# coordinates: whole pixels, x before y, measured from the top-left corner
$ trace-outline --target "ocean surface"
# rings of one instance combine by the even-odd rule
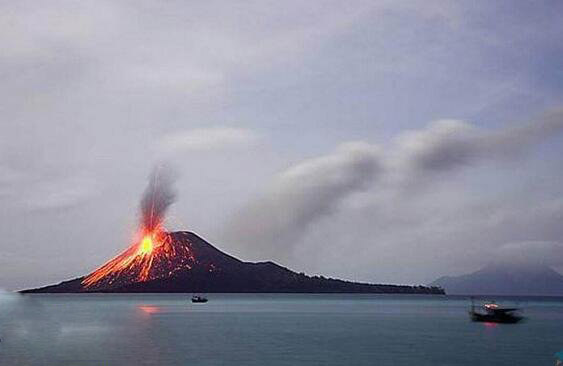
[[[467,313],[469,302],[465,297],[410,295],[208,294],[209,302],[205,304],[191,304],[187,295],[166,294],[112,295],[21,295],[0,293],[0,366],[46,365],[50,366],[207,365],[440,365],[555,365],[554,353],[563,349],[563,298],[496,298],[498,303],[521,306],[527,319],[524,323],[513,325],[500,325],[469,322]]]

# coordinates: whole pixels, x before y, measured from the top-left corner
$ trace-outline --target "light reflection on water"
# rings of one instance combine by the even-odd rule
[[[139,305],[138,308],[140,310],[144,312],[144,313],[151,314],[157,313],[162,311],[162,308],[157,306],[151,305]]]
[[[438,296],[348,295],[318,295],[250,294],[246,295],[208,294],[208,304],[192,304],[188,295],[11,295],[0,295],[0,365],[105,365],[249,365],[493,365],[531,365],[554,364],[553,354],[563,348],[563,300],[522,298],[505,300],[519,303],[525,310],[528,320],[525,324],[508,325],[470,322],[467,313],[469,302],[462,298]]]

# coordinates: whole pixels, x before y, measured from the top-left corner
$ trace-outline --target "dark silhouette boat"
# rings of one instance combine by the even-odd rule
[[[204,303],[208,302],[208,299],[204,297],[195,295],[193,297],[192,295],[191,302],[194,303]]]
[[[524,317],[517,313],[521,309],[515,308],[505,308],[501,307],[494,302],[487,303],[482,306],[482,310],[478,310],[477,311],[472,298],[472,304],[469,313],[471,320],[475,322],[482,322],[499,323],[512,324],[517,323],[523,319]]]

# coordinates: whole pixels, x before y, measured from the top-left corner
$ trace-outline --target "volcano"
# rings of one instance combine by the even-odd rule
[[[46,287],[21,291],[25,293],[191,293],[197,292],[204,293],[222,292],[227,293],[396,293],[421,294],[444,294],[443,290],[438,287],[374,284],[352,282],[318,276],[311,276],[295,272],[269,261],[255,263],[242,261],[219,250],[194,233],[182,231],[181,232],[161,233],[159,237],[145,237],[139,240],[139,244],[131,247],[89,275]]]

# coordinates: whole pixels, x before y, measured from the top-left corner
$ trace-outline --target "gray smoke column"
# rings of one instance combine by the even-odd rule
[[[350,196],[367,188],[379,176],[381,169],[381,153],[379,147],[363,142],[357,141],[341,144],[333,153],[305,160],[280,173],[264,193],[251,202],[238,213],[226,227],[224,234],[228,240],[245,245],[251,245],[254,252],[260,251],[259,255],[264,258],[289,254],[298,243],[304,232],[319,220],[339,210],[339,205]]]
[[[152,172],[149,178],[149,183],[143,194],[140,207],[141,211],[141,223],[143,228],[150,231],[156,228],[163,220],[167,210],[171,204],[175,201],[176,195],[173,186],[176,176],[170,168],[165,166],[157,166]]]

